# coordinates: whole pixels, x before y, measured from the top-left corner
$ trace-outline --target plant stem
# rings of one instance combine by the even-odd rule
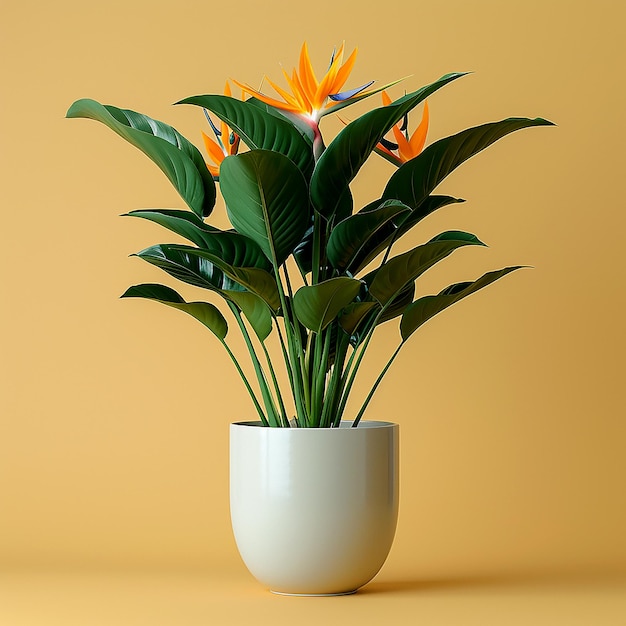
[[[395,351],[378,377],[371,389],[353,423],[353,427],[356,427],[360,421],[370,401],[383,378],[398,354],[405,342],[402,342]]]
[[[322,416],[321,422],[323,427],[335,426],[335,414],[340,394],[342,388],[338,386],[341,379],[341,374],[347,351],[349,344],[349,336],[338,329],[335,353],[335,360],[332,369],[330,380],[326,389],[326,393],[324,398]]]
[[[289,423],[279,384],[278,383],[271,359],[264,342],[261,341],[260,343],[264,353],[272,381],[274,386],[275,394],[279,404],[283,426],[289,427]]]
[[[296,388],[294,382],[295,373],[293,370],[293,366],[289,356],[286,344],[277,319],[276,320],[276,326],[280,344],[285,364],[285,367],[287,371],[294,400],[296,407],[296,414],[295,419],[298,426],[301,426],[299,416],[304,414],[304,410],[301,403],[301,398],[300,394],[296,393]]]
[[[269,426],[268,422],[250,384],[237,359],[224,340],[220,340],[235,366],[252,400],[262,422],[264,426]]]
[[[311,405],[310,390],[308,382],[308,372],[306,371],[305,356],[301,340],[299,328],[299,322],[287,306],[278,273],[277,271],[277,280],[281,286],[280,292],[282,293],[281,298],[285,301],[284,305],[284,316],[286,329],[288,337],[292,337],[291,343],[292,349],[290,348],[292,359],[296,359],[299,364],[301,387],[295,387],[302,395],[302,405],[305,411],[302,418],[306,426],[310,426]],[[293,293],[288,272],[286,266],[283,266],[283,270],[289,298],[291,303],[293,300]],[[291,320],[289,316],[293,317],[293,335],[290,334],[289,327]],[[295,367],[296,363],[294,363],[294,378],[297,380],[295,376]],[[294,354],[294,348],[298,353]]]
[[[277,411],[270,393],[267,381],[246,327],[244,323],[238,308],[231,302],[228,303],[237,321],[247,346],[255,371],[268,416],[269,426],[279,426],[278,422]]]

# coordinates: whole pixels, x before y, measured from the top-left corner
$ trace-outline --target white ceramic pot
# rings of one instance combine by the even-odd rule
[[[342,422],[340,429],[264,428],[260,422],[231,423],[230,474],[231,520],[238,549],[248,569],[262,583],[276,593],[306,595],[331,595],[352,593],[372,579],[381,568],[390,550],[395,532],[398,508],[398,425],[389,422],[363,421],[354,429],[349,422]]]

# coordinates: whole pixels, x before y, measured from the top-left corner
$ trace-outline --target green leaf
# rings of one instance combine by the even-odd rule
[[[425,296],[412,303],[404,312],[400,326],[403,343],[421,326],[432,317],[460,300],[489,285],[505,275],[523,267],[521,266],[514,266],[486,273],[480,278],[474,281],[459,283],[449,286],[437,295]]]
[[[392,220],[379,229],[367,242],[351,264],[348,269],[352,274],[356,274],[401,236],[407,232],[427,215],[442,207],[455,202],[465,202],[463,200],[445,196],[430,196],[417,209],[412,211],[407,215],[402,214],[399,220]],[[379,200],[362,209],[359,214],[370,210],[384,201]],[[390,204],[396,203],[402,206],[407,206],[399,201],[388,200],[383,203]]]
[[[152,246],[141,251],[135,255],[147,262],[162,269],[175,278],[189,284],[214,291],[220,292],[227,289],[240,291],[244,289],[240,284],[227,276],[211,261],[189,253],[196,248],[162,244]]]
[[[428,269],[460,247],[470,245],[485,245],[472,234],[459,231],[448,231],[437,236],[427,243],[389,260],[379,268],[366,276],[364,280],[369,286],[369,293],[384,307],[398,296],[407,285],[415,280]]]
[[[391,177],[383,193],[383,199],[397,199],[416,209],[422,202],[449,173],[472,156],[486,148],[499,139],[513,132],[527,127],[553,125],[553,123],[541,118],[532,119],[524,118],[510,118],[504,120],[468,129],[457,134],[440,140],[427,147],[421,154],[401,166]]]
[[[210,263],[232,281],[259,296],[269,305],[273,312],[277,312],[280,307],[280,298],[276,281],[273,275],[264,269],[256,267],[235,266],[228,263],[222,258],[201,249],[174,246],[171,248],[182,250],[190,257],[195,257],[200,261],[205,261]]]
[[[403,220],[398,229],[398,236],[402,236],[423,219],[437,210],[451,204],[466,202],[464,199],[456,198],[449,196],[433,195],[426,198]]]
[[[279,267],[300,243],[310,223],[309,201],[307,184],[301,172],[290,159],[281,154],[264,150],[253,150],[241,155],[228,157],[222,162],[220,170],[220,183],[230,220],[236,230],[256,241],[270,261]]]
[[[435,82],[401,98],[389,105],[368,112],[346,126],[329,145],[318,160],[311,179],[311,200],[316,210],[328,220],[337,212],[340,198],[374,149],[388,131],[397,123],[413,108],[441,87],[464,75],[459,73],[445,75]]]
[[[300,115],[279,109],[271,106],[254,97],[249,97],[246,102],[279,119],[288,121],[302,136],[311,148],[315,137],[315,132],[312,126],[305,121]]]
[[[204,302],[187,302],[174,290],[161,284],[143,284],[130,287],[121,297],[123,298],[136,297],[154,300],[187,313],[199,321],[216,335],[220,340],[224,340],[227,334],[228,328],[226,320],[221,313],[214,305]]]
[[[253,293],[246,291],[232,291],[228,290],[223,292],[225,296],[239,307],[250,323],[261,343],[268,337],[272,330],[272,318],[270,310],[268,306],[260,297]]]
[[[286,119],[272,114],[260,107],[245,101],[222,95],[200,95],[184,99],[176,104],[190,104],[202,107],[212,112],[228,125],[244,142],[251,149],[262,149],[280,153],[292,160],[308,179],[313,169],[314,161],[311,145],[294,125]]]
[[[365,212],[360,212],[342,221],[333,229],[327,245],[327,252],[328,258],[333,267],[340,270],[352,270],[353,263],[363,256],[363,252],[373,248],[373,242],[384,227],[390,225],[394,231],[393,219],[410,212],[410,208],[398,201],[388,201],[381,204],[373,210]]]
[[[305,233],[300,243],[294,248],[293,253],[294,258],[302,274],[305,275],[312,272],[313,242],[314,232],[314,227],[311,225]]]
[[[415,293],[415,282],[413,281],[407,283],[393,299],[388,303],[379,320],[378,323],[379,324],[389,321],[403,314],[405,310],[413,301]]]
[[[220,232],[219,229],[213,227],[203,222],[196,214],[189,211],[169,209],[143,209],[141,210],[134,210],[122,216],[128,216],[142,218],[154,222],[187,239],[198,246],[203,247],[206,245],[206,233],[211,233]]]
[[[339,323],[343,330],[350,335],[354,335],[361,324],[367,317],[369,313],[371,313],[373,309],[380,308],[377,302],[367,301],[369,302],[355,302],[350,304],[343,309],[339,318]]]
[[[191,209],[200,217],[205,217],[210,214],[215,204],[216,196],[215,184],[202,156],[195,146],[176,131],[173,127],[136,112],[102,104],[90,99],[82,99],[73,103],[66,115],[69,118],[88,118],[101,122],[147,155],[165,174]]]
[[[339,277],[327,280],[315,285],[302,287],[294,294],[293,303],[293,308],[296,316],[301,323],[314,332],[319,333],[336,319],[341,310],[353,301],[359,293],[362,285],[360,281],[346,277]]]

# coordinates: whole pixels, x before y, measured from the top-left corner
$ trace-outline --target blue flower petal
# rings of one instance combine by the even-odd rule
[[[353,97],[367,88],[372,85],[375,81],[372,80],[360,87],[347,91],[342,92],[337,94],[329,94],[329,98],[335,101],[343,101]]]
[[[213,131],[216,136],[216,137],[220,137],[222,133],[221,132],[215,125],[211,119],[207,110],[208,109],[203,109],[205,116]]]

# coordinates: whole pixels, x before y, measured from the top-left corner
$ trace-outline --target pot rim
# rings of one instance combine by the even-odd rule
[[[357,427],[352,427],[353,420],[342,420],[339,428],[327,427],[300,428],[294,427],[289,428],[281,427],[273,427],[265,426],[259,419],[258,421],[246,421],[232,422],[230,427],[255,427],[265,429],[269,431],[294,432],[327,431],[350,430],[357,431],[365,429],[398,427],[398,424],[394,422],[375,420],[361,420]]]

